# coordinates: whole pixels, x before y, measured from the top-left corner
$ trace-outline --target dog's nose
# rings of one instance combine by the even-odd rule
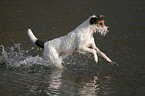
[[[109,30],[109,28],[106,29]]]

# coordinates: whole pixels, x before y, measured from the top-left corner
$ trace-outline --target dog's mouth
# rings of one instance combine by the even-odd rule
[[[94,32],[97,32],[104,36],[109,32],[109,28],[106,26],[102,27],[104,28],[100,27],[96,27],[96,31]]]

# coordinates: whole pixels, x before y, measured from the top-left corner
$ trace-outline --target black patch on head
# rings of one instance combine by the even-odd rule
[[[98,18],[96,17],[92,17],[90,20],[90,24],[93,25],[93,24],[97,24]]]
[[[104,17],[100,17],[100,15],[96,17],[92,17],[90,20],[90,23],[91,25],[99,23],[97,22],[104,19],[102,18]]]

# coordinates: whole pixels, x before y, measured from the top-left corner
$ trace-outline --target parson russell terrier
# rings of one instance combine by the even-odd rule
[[[77,27],[72,31],[66,35],[49,41],[45,42],[42,41],[35,37],[36,36],[32,33],[31,29],[28,29],[28,34],[30,38],[31,41],[38,46],[44,49],[44,54],[43,52],[44,57],[47,61],[51,63],[56,67],[61,69],[62,67],[63,69],[62,61],[64,57],[69,55],[73,53],[80,53],[84,54],[85,53],[89,53],[93,54],[95,62],[97,63],[98,62],[98,58],[97,54],[101,56],[109,62],[112,62],[112,60],[110,59],[102,52],[97,48],[94,39],[93,34],[97,32],[105,36],[108,31],[109,33],[109,29],[104,23],[104,15],[100,15],[98,16],[95,15],[91,16],[85,21]]]

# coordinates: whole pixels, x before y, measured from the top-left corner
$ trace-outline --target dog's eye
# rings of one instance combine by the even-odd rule
[[[103,23],[98,23],[101,25],[103,25]]]

